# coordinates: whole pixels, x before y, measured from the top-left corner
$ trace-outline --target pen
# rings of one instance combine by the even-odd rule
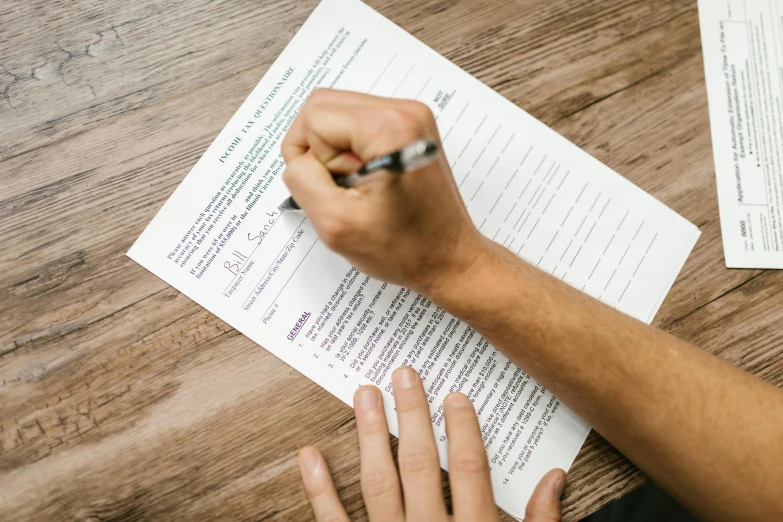
[[[358,169],[355,173],[348,175],[335,175],[334,179],[337,185],[346,188],[352,187],[373,177],[368,175],[384,170],[399,174],[426,166],[436,157],[438,148],[434,142],[429,140],[418,140],[398,150],[370,161]],[[301,209],[292,196],[281,203],[278,208],[281,212],[287,210],[296,210]]]

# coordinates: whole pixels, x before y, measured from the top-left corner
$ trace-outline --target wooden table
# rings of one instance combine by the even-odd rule
[[[304,520],[312,517],[297,476],[296,449],[314,443],[323,449],[332,466],[340,492],[353,518],[363,518],[353,413],[342,403],[127,258],[125,252],[268,68],[316,4],[315,0],[242,1],[172,0],[31,2],[6,2],[0,14],[0,406],[0,520]],[[370,0],[373,7],[695,223],[704,232],[654,323],[780,386],[783,379],[783,271],[727,270],[723,261],[696,4],[695,0]],[[642,474],[594,433],[587,441],[571,471],[564,501],[566,520],[576,520],[645,482]]]

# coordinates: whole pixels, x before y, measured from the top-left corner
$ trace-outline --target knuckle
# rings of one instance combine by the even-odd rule
[[[331,89],[320,87],[314,90],[310,95],[308,99],[308,103],[312,105],[319,104],[324,102],[329,99],[333,91]]]
[[[290,188],[291,182],[296,178],[292,164],[294,162],[289,162],[283,172],[282,177],[285,184],[287,186]]]
[[[398,397],[396,398],[395,405],[398,413],[406,413],[414,411],[421,408],[423,406],[418,399],[413,395],[409,396],[403,396],[404,394],[397,392]]]
[[[302,166],[300,158],[295,158],[290,161],[286,162],[282,175],[283,181],[288,188],[290,189],[297,184],[302,175]]]
[[[388,429],[382,419],[383,414],[382,412],[378,418],[370,417],[366,415],[362,419],[358,418],[362,415],[357,415],[357,429],[361,435],[369,436],[388,435]]]
[[[305,481],[304,484],[305,493],[310,500],[315,499],[323,495],[328,491],[326,485],[321,482],[317,481]]]
[[[321,513],[315,518],[320,522],[345,522],[348,520],[345,516],[340,513]]]
[[[453,472],[457,472],[469,474],[481,474],[488,473],[488,463],[485,451],[478,449],[467,449],[455,452],[449,459],[449,469]]]
[[[421,102],[417,101],[411,101],[409,105],[409,111],[416,117],[418,121],[422,123],[426,123],[434,119],[432,111],[427,105]]]
[[[421,121],[413,112],[405,110],[393,110],[390,114],[391,123],[398,133],[409,139],[417,137],[422,133],[423,126]]]
[[[423,448],[418,449],[412,449],[398,454],[398,459],[401,472],[409,476],[415,476],[430,473],[434,470],[440,469],[436,451]]]
[[[361,478],[361,486],[365,497],[380,498],[388,495],[395,491],[397,480],[396,475],[389,472],[385,472],[380,470],[365,471]]]
[[[347,518],[341,514],[337,513],[329,513],[318,516],[318,522],[346,522]]]

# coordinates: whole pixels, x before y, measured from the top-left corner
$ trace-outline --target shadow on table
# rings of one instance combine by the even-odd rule
[[[647,484],[609,504],[595,513],[585,518],[580,522],[657,522],[661,521],[674,522],[698,522],[697,518],[692,515],[674,499],[652,482],[648,482]]]

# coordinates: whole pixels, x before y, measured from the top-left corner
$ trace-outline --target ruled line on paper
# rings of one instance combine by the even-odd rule
[[[493,214],[492,213],[500,200],[504,194],[501,192],[498,196],[495,203],[494,203],[489,212],[489,214]]]
[[[585,244],[588,240],[597,223],[597,222],[598,221],[594,222],[590,230],[585,238],[584,242]]]
[[[533,208],[535,208],[545,193],[546,192],[546,188],[545,187],[543,191],[541,191],[541,192],[533,205]]]
[[[529,217],[530,217],[531,213],[529,212],[528,211],[527,215],[520,226],[518,230],[520,233],[521,231],[521,230],[524,226]]]
[[[508,188],[510,184],[518,172],[519,170],[519,168],[517,168],[513,173],[506,185],[505,189],[503,190],[508,189]]]
[[[629,210],[627,210],[625,214],[619,224],[616,231],[619,232],[619,231],[626,219],[629,213]]]
[[[599,214],[598,219],[600,219],[611,201],[611,198],[609,198],[603,208]]]
[[[500,158],[501,157],[497,157],[495,161],[492,165],[487,173],[486,178],[489,178],[490,173],[491,173],[497,164]]]
[[[551,197],[545,207],[542,212],[542,215],[546,213],[549,207],[556,195],[554,192]]]
[[[486,149],[486,145],[479,154],[474,162],[474,163],[472,166],[472,168],[474,168],[485,151]]]
[[[420,100],[419,99],[427,86],[430,82],[432,78],[433,77],[429,77],[425,82],[424,84],[417,95],[415,99],[418,100]]]
[[[546,155],[542,158],[541,162],[534,172],[533,175],[534,178],[545,161],[546,159]]]
[[[460,119],[467,109],[470,104],[468,101],[465,106],[455,121],[455,124],[459,122]]]
[[[460,153],[458,157],[458,159],[461,158],[467,148],[470,144],[472,140],[472,138],[469,138],[468,142],[465,145]]]
[[[578,236],[578,235],[588,216],[586,215],[585,215],[577,230],[574,234],[574,237]]]
[[[635,241],[645,222],[643,220],[633,237],[632,241]]]
[[[476,135],[483,124],[486,120],[487,119],[487,115],[485,115],[474,132],[473,135],[474,136]]]
[[[565,181],[568,177],[570,173],[570,170],[568,170],[561,181],[557,188],[558,192],[560,190]]]
[[[569,210],[562,222],[561,224],[561,228],[563,227],[568,219],[568,218],[573,210],[573,205],[572,205]]]
[[[559,231],[560,230],[556,231],[550,242],[545,251],[548,252],[549,248],[551,248],[552,245],[555,240],[556,239],[559,232]]]
[[[595,206],[600,198],[602,194],[602,192],[599,192],[599,193],[589,210],[589,211],[591,214]]]
[[[490,138],[487,143],[487,145],[491,144],[492,141],[500,129],[501,127],[500,123]]]
[[[569,265],[569,268],[571,268],[575,260],[576,260],[580,253],[583,245],[580,245],[580,246],[577,252]]]
[[[619,262],[618,261],[618,266],[621,265],[626,255],[630,249],[631,245],[632,244],[629,244],[626,249]]]
[[[517,226],[524,215],[525,215],[526,209],[523,209],[523,210],[513,228],[516,229],[517,227]]]
[[[460,183],[459,182],[458,188],[461,188],[463,183],[467,180],[471,172],[469,169],[468,171]]]
[[[531,198],[528,204],[528,205],[532,204],[532,203],[539,191],[541,187],[541,185],[539,185]]]
[[[411,66],[410,68],[399,83],[390,96],[391,97],[393,98],[412,71],[416,65],[415,61]]]
[[[561,256],[560,261],[562,261],[569,249],[573,242],[573,238],[569,243],[568,245]]]
[[[530,178],[524,188],[520,193],[518,197],[518,200],[520,200],[522,196],[525,192],[531,183],[532,182],[532,178]]]
[[[473,200],[480,190],[484,183],[484,180],[482,180],[478,187],[471,198],[471,202]]]
[[[613,234],[608,243],[604,251],[603,252],[602,256],[605,255],[613,241],[615,237],[615,235]]]
[[[645,253],[645,255],[649,252],[653,244],[658,236],[658,232],[656,232]]]
[[[452,125],[444,137],[441,141],[442,146],[446,141],[454,128],[454,125]]]
[[[371,93],[377,84],[383,76],[391,64],[396,58],[399,53],[399,51],[394,54],[382,71],[370,88],[368,92],[369,93]]]
[[[530,231],[527,237],[529,239],[532,234],[540,221],[540,216]]]
[[[614,270],[607,282],[605,286],[604,291],[606,291],[614,276],[617,270],[618,269],[614,269]]]
[[[591,272],[589,278],[588,276],[588,281],[590,281],[601,261],[601,258],[599,258],[595,266]]]
[[[588,183],[585,183],[585,185],[579,195],[578,195],[576,200],[575,203],[576,204],[578,203],[581,197],[584,193],[588,185]]]

